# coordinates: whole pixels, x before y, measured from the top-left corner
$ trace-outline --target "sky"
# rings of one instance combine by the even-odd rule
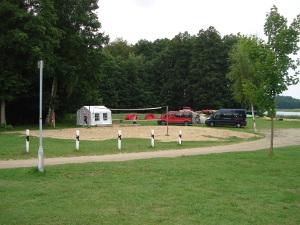
[[[273,5],[277,6],[279,13],[288,19],[289,25],[300,12],[300,0],[223,0],[214,0],[210,1],[206,0],[99,0],[98,18],[102,26],[101,31],[110,36],[110,40],[113,41],[117,38],[122,38],[130,44],[134,44],[143,39],[150,41],[165,38],[171,39],[181,32],[187,31],[190,35],[196,35],[201,29],[205,30],[210,26],[214,26],[221,36],[240,33],[244,35],[256,35],[261,38],[266,39],[263,30],[267,12],[268,13]],[[297,85],[289,86],[289,90],[280,95],[291,96],[300,100],[300,81]],[[297,57],[300,58],[300,52]]]

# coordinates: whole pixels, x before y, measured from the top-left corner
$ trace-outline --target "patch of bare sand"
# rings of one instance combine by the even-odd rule
[[[97,140],[117,139],[118,135],[118,130],[121,130],[122,134],[122,138],[150,138],[152,129],[154,130],[155,140],[158,140],[164,142],[178,141],[179,131],[182,130],[182,141],[217,141],[221,138],[228,138],[233,136],[246,139],[256,136],[253,134],[242,132],[227,130],[214,129],[207,127],[183,126],[169,126],[167,136],[167,126],[125,126],[115,125],[110,127],[104,127],[78,128],[55,130],[43,130],[43,137],[46,137],[62,139],[75,139],[76,135],[76,130],[80,130],[80,140],[92,140],[99,141]],[[31,131],[30,134],[32,136],[39,136],[39,131]]]

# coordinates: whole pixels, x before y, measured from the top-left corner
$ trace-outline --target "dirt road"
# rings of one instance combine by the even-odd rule
[[[44,160],[45,166],[62,164],[75,163],[98,162],[126,161],[128,160],[145,159],[163,157],[177,157],[185,155],[194,155],[205,154],[218,153],[231,152],[252,151],[269,148],[270,144],[270,131],[263,131],[267,134],[265,138],[257,141],[245,142],[231,145],[196,148],[177,150],[170,150],[150,152],[130,153],[123,153],[107,155],[95,156],[91,156],[71,157],[65,158],[61,157],[57,158],[45,158]],[[300,129],[279,129],[275,131],[274,147],[279,147],[296,145],[300,145]],[[28,167],[32,167],[37,166],[37,159],[30,159],[26,160],[0,160],[0,169],[11,168]]]

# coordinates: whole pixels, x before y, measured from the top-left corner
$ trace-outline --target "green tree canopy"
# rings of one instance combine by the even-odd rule
[[[272,119],[271,126],[271,134],[270,155],[273,155],[274,119],[276,113],[275,109],[276,109],[275,97],[285,91],[289,85],[296,84],[299,80],[297,76],[298,72],[295,73],[295,75],[291,75],[288,70],[291,68],[295,71],[300,61],[294,61],[290,56],[290,54],[296,54],[299,49],[298,45],[300,32],[299,16],[294,20],[292,24],[288,27],[286,18],[279,14],[275,5],[267,15],[264,31],[268,38],[267,44],[260,39],[242,38],[236,47],[236,51],[231,56],[233,63],[229,76],[237,78],[234,87],[237,95],[240,94],[244,94],[242,97],[236,97],[242,99],[244,98],[257,105],[260,109],[268,112]],[[247,79],[244,78],[246,74]]]
[[[229,94],[230,90],[229,91],[230,82],[226,77],[227,69],[228,71],[227,64],[228,46],[225,45],[218,31],[214,27],[210,27],[206,30],[200,30],[193,43],[193,46],[191,62],[191,74],[189,82],[191,87],[190,90],[190,96],[193,98],[192,103],[200,109],[207,108],[214,109],[224,107],[229,107],[231,95]]]
[[[62,34],[60,30],[54,26],[57,20],[53,7],[52,1],[41,0],[39,1],[19,1],[15,0],[11,1],[2,0],[0,8],[0,14],[1,18],[0,27],[0,47],[1,51],[0,60],[0,98],[2,102],[1,107],[1,120],[5,120],[5,101],[17,100],[34,91],[36,79],[33,75],[37,69],[37,61],[42,58],[49,62],[53,59],[52,54],[54,48],[58,46],[60,38]]]
[[[282,96],[278,95],[277,97],[276,95],[275,101],[276,99],[276,104],[277,108],[282,109],[300,109],[300,99],[297,99],[290,96]]]

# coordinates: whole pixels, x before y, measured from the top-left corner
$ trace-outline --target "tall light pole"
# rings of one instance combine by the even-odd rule
[[[42,145],[42,93],[43,75],[43,69],[44,65],[43,60],[40,60],[38,63],[38,67],[40,70],[40,96],[39,107],[40,111],[39,116],[39,141],[38,158],[38,171],[40,172],[44,172],[44,153]]]

